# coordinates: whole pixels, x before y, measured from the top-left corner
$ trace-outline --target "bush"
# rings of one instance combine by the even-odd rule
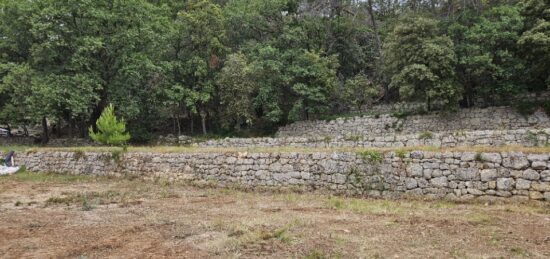
[[[93,141],[98,142],[102,144],[118,146],[123,145],[130,139],[130,134],[126,132],[126,126],[124,120],[118,121],[114,113],[114,108],[112,104],[105,108],[100,117],[97,121],[96,124],[98,132],[94,132],[92,127],[89,128],[89,135]]]
[[[364,160],[370,162],[378,163],[378,162],[382,161],[382,154],[376,151],[366,150],[368,151],[358,152],[358,155]]]
[[[432,132],[426,131],[424,132],[419,135],[419,139],[432,139],[434,137]]]

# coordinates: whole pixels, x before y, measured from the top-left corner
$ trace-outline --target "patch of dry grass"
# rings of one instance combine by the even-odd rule
[[[0,209],[3,214],[0,232],[8,234],[0,236],[0,253],[15,258],[35,257],[46,254],[56,257],[138,257],[142,256],[179,258],[183,257],[202,258],[379,258],[408,257],[412,254],[420,258],[471,258],[490,257],[503,258],[527,256],[542,258],[550,256],[550,250],[546,238],[550,227],[547,223],[550,207],[545,203],[505,203],[481,201],[466,202],[422,200],[383,200],[333,196],[321,193],[269,192],[254,192],[231,188],[201,188],[181,183],[175,183],[84,176],[79,181],[61,180],[56,175],[43,179],[6,177],[0,184]],[[33,250],[28,249],[29,226],[33,226]],[[36,206],[25,205],[28,201],[37,202]]]
[[[510,152],[537,153],[550,153],[550,146],[538,147],[511,146],[470,146],[448,147],[420,146],[412,147],[390,148],[353,148],[349,147],[337,148],[317,148],[295,147],[260,147],[240,148],[236,147],[218,148],[193,147],[183,146],[152,146],[148,147],[142,146],[128,147],[128,152],[144,152],[167,153],[243,153],[288,153],[292,152],[305,153],[321,152],[325,153],[336,152],[352,152],[357,153],[372,152],[385,153],[395,151],[402,155],[405,152],[419,151],[438,152]],[[73,152],[121,152],[123,148],[115,147],[97,147],[88,146],[84,147],[36,147],[23,149],[20,151],[33,152],[45,152],[50,151]]]

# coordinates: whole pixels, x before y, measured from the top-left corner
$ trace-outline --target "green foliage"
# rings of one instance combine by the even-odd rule
[[[447,36],[443,36],[438,29],[438,21],[420,16],[407,16],[400,20],[388,37],[385,43],[386,63],[386,70],[391,79],[390,87],[398,89],[401,98],[410,100],[415,99],[422,100],[430,106],[434,101],[449,108],[455,107],[461,95],[462,90],[455,80],[454,66],[456,61],[452,41]]]
[[[526,117],[535,113],[538,109],[543,109],[546,114],[550,116],[550,100],[548,101],[524,101],[516,102],[514,105],[516,111]]]
[[[349,102],[359,112],[364,105],[371,105],[378,99],[382,96],[382,89],[374,85],[372,81],[369,80],[365,74],[361,73],[349,79],[345,83],[344,88],[342,92],[342,102]]]
[[[474,158],[475,160],[475,161],[479,162],[483,162],[483,159],[481,153],[477,152],[479,153],[476,153]]]
[[[346,139],[344,140],[357,142],[363,140],[363,136],[361,135],[349,135],[344,138]]]
[[[458,58],[457,69],[461,83],[466,87],[466,96],[471,104],[474,97],[484,99],[490,102],[498,98],[502,98],[523,91],[524,87],[520,79],[522,78],[521,71],[525,71],[525,62],[518,56],[516,42],[519,38],[523,25],[523,20],[515,6],[499,6],[490,9],[479,15],[473,10],[466,13],[449,26],[448,30],[455,43],[455,48]]]
[[[254,102],[254,94],[257,93],[257,86],[253,79],[252,74],[253,69],[249,64],[246,56],[241,53],[235,53],[228,56],[224,67],[221,71],[217,82],[219,86],[220,104],[225,107],[221,112],[221,117],[222,125],[227,128],[232,127],[239,129],[243,125],[253,125],[256,116]]]
[[[403,150],[396,150],[395,152],[396,156],[402,159],[405,159],[407,154],[407,151]]]
[[[364,160],[370,162],[378,163],[382,161],[382,158],[383,154],[377,151],[368,150],[366,151],[358,152],[357,154]]]
[[[550,66],[550,2],[543,0],[528,0],[520,2],[521,12],[525,18],[526,29],[517,41],[521,52],[526,58],[529,63],[528,70],[530,73],[532,79],[529,83],[534,84],[535,89],[546,89],[550,88],[550,73],[548,73]]]
[[[116,163],[120,163],[122,154],[126,152],[126,150],[124,149],[122,150],[115,150],[111,151],[111,159]]]
[[[478,99],[501,101],[522,92],[547,90],[550,85],[549,2],[544,0],[526,0],[514,5],[504,1],[425,2],[337,1],[329,5],[321,1],[271,0],[238,0],[224,1],[202,0],[181,1],[171,0],[154,1],[144,0],[111,1],[107,0],[35,0],[31,1],[0,1],[0,124],[16,127],[42,123],[55,127],[56,133],[85,136],[89,126],[94,124],[107,104],[112,103],[117,107],[117,114],[125,118],[133,142],[146,142],[158,134],[195,134],[198,128],[213,134],[265,135],[292,121],[335,117],[380,101],[394,102],[400,99],[425,102],[429,108],[455,108],[459,102],[463,106],[473,106]]]
[[[202,126],[203,134],[206,134],[206,126],[205,121],[208,114],[208,105],[215,90],[215,74],[221,67],[220,60],[226,52],[225,39],[225,31],[221,7],[208,0],[193,0],[187,2],[184,9],[179,13],[175,21],[175,32],[173,38],[174,43],[178,48],[172,68],[174,69],[173,87],[182,89],[176,90],[181,92],[181,100],[179,100],[190,113],[199,115],[202,119]]]
[[[311,116],[326,113],[329,108],[328,103],[336,85],[336,68],[339,66],[334,57],[329,57],[325,58],[314,52],[304,51],[297,56],[295,61],[287,69],[292,77],[291,88],[296,98],[288,116],[289,120],[293,121],[303,119],[307,119]]]
[[[397,111],[392,114],[393,117],[400,119],[404,119],[411,115],[410,112],[406,111]]]
[[[126,126],[124,120],[119,121],[116,117],[114,113],[114,108],[112,104],[105,108],[105,109],[96,123],[97,129],[96,133],[92,127],[89,128],[89,132],[90,138],[96,142],[107,145],[112,145],[117,146],[125,144],[130,138],[130,134],[126,132]]]
[[[426,139],[432,139],[434,137],[432,132],[426,131],[424,132],[422,132],[419,136],[418,138],[421,139],[425,140]]]
[[[521,114],[524,116],[528,116],[534,114],[535,112],[539,107],[536,103],[532,102],[525,101],[521,102],[518,102],[514,105],[516,110]]]
[[[74,151],[73,155],[73,159],[78,161],[79,160],[83,158],[84,158],[85,155],[83,151],[79,150],[75,150],[77,151]]]

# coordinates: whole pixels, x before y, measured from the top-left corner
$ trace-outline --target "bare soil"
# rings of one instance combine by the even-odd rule
[[[550,203],[498,203],[403,200],[394,201],[336,197],[323,194],[301,194],[289,192],[250,192],[227,188],[218,188],[126,179],[21,173],[17,175],[0,178],[0,258],[253,258],[522,258],[550,258]]]

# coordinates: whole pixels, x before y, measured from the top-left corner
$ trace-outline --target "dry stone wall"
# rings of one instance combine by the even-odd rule
[[[403,118],[399,118],[389,115],[342,118],[330,121],[301,121],[286,126],[279,129],[276,137],[290,137],[361,136],[377,136],[395,134],[416,134],[427,131],[436,132],[473,131],[488,130],[508,130],[532,128],[533,129],[550,128],[550,120],[546,114],[542,111],[538,111],[532,115],[526,117],[516,112],[513,108],[507,107],[493,107],[484,109],[464,109],[457,112],[448,114],[442,113],[433,113],[425,115],[416,115]]]
[[[364,136],[360,135],[329,137],[309,137],[255,138],[230,138],[215,140],[211,140],[199,143],[198,146],[203,147],[280,147],[288,146],[297,147],[327,148],[328,147],[412,147],[423,146],[446,147],[469,146],[503,146],[507,145],[530,146],[544,146],[548,144],[550,140],[550,128],[536,130],[527,129],[509,130],[501,130],[442,132],[425,132],[417,134],[390,134],[383,136]]]
[[[529,154],[509,152],[497,153],[451,152],[436,152],[416,151],[407,153],[389,152],[384,154],[373,152],[356,153],[352,152],[317,152],[295,153],[291,152],[235,153],[210,152],[200,153],[125,153],[114,156],[110,153],[82,152],[33,152],[18,154],[17,161],[26,165],[27,170],[35,172],[61,172],[73,174],[100,175],[131,175],[146,178],[163,178],[171,180],[210,181],[225,185],[233,184],[252,187],[296,187],[327,190],[338,193],[350,193],[378,197],[398,197],[404,195],[414,195],[438,198],[458,198],[463,199],[481,197],[485,198],[498,197],[518,199],[550,200],[550,154]]]

